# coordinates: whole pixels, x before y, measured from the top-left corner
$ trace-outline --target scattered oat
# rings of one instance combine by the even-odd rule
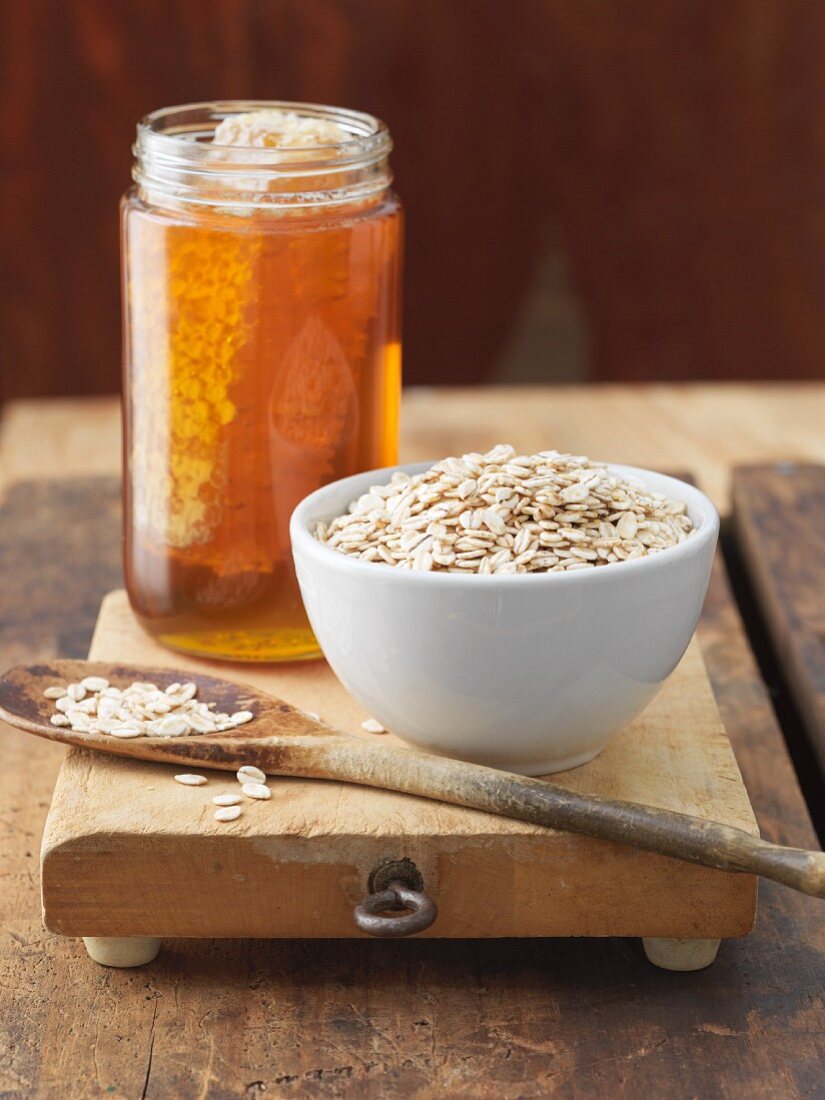
[[[203,733],[214,732],[217,728],[215,721],[200,714],[195,712],[190,712],[186,714],[186,720],[190,728],[197,733]]]
[[[250,782],[265,783],[267,776],[261,769],[251,765],[245,765],[240,768],[236,774],[239,782],[243,784]]]
[[[93,692],[101,692],[109,687],[109,681],[103,677],[89,676],[80,681],[82,687],[88,691]]]
[[[179,774],[174,776],[174,779],[180,784],[188,786],[200,786],[207,783],[207,779],[205,776],[194,774]]]
[[[159,723],[159,732],[161,736],[170,737],[177,737],[186,734],[189,729],[189,723],[187,717],[176,715],[170,715],[161,719]]]
[[[212,801],[215,805],[225,807],[239,805],[242,801],[241,795],[233,794],[224,794],[213,797]]]
[[[242,793],[249,798],[260,800],[267,800],[271,798],[271,789],[262,782],[244,782],[242,786]]]
[[[583,570],[650,555],[682,542],[694,529],[684,504],[647,489],[642,484],[610,473],[606,466],[583,457],[548,451],[528,456],[517,455],[513,447],[501,443],[485,454],[473,453],[446,459],[417,476],[396,471],[387,485],[375,486],[349,505],[348,513],[316,526],[315,537],[330,548],[365,561],[418,571],[503,575]]]
[[[199,734],[231,729],[255,718],[251,711],[239,711],[232,715],[215,711],[213,703],[204,703],[196,700],[197,686],[194,682],[174,683],[163,689],[152,683],[137,681],[122,689],[114,687],[104,677],[88,676],[79,683],[62,688],[55,686],[46,688],[43,693],[45,698],[53,700],[56,711],[68,720],[53,721],[54,725],[69,726],[74,730],[99,732],[122,738],[143,736],[178,737],[192,733]]]
[[[374,718],[369,718],[361,723],[361,728],[366,732],[376,734],[381,734],[387,732],[386,728]]]
[[[237,805],[233,805],[217,809],[214,813],[215,820],[221,822],[230,822],[237,819],[241,816],[242,810],[241,806]]]

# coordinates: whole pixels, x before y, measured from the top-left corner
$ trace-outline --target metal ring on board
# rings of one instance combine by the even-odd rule
[[[422,931],[431,926],[437,917],[437,908],[434,902],[423,892],[409,888],[404,882],[395,879],[386,890],[370,894],[355,907],[354,920],[359,930],[373,936],[384,938],[394,938],[412,935]],[[393,916],[390,912],[406,908],[409,912]]]

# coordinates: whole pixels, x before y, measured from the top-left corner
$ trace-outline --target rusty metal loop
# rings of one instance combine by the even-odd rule
[[[387,890],[393,882],[399,881],[407,888],[421,893],[425,893],[423,876],[412,860],[407,857],[397,859],[391,859],[384,862],[373,869],[368,878],[368,889],[370,894],[377,893]]]
[[[410,888],[402,881],[396,880],[391,883],[387,889],[367,896],[354,909],[354,919],[359,930],[373,936],[385,938],[409,936],[422,931],[432,925],[437,916],[437,906],[425,893]],[[386,910],[408,909],[410,912],[397,916],[386,915]]]

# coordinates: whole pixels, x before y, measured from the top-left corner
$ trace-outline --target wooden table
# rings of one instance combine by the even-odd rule
[[[179,941],[147,970],[117,972],[93,967],[82,947],[44,932],[39,917],[37,848],[62,750],[1,728],[0,811],[0,1096],[7,1097],[333,1097],[636,1097],[794,1097],[821,1095],[825,1032],[823,903],[762,883],[758,929],[744,941],[730,941],[711,970],[681,976],[648,967],[636,943],[619,940],[400,941]],[[825,461],[825,385],[756,387],[623,387],[410,392],[403,420],[405,458],[431,457],[509,440],[524,451],[553,446],[629,463],[691,470],[724,510],[727,505],[729,469],[734,463],[789,458]],[[110,499],[120,454],[116,404],[106,400],[21,402],[6,409],[0,442],[0,488],[6,493],[0,539],[0,661],[5,665],[46,655],[84,656],[100,595],[118,582],[119,532]],[[700,631],[715,690],[765,837],[779,842],[816,847],[808,813],[719,564]],[[58,504],[62,515],[94,519],[53,524]],[[14,484],[22,477],[56,479],[38,486]]]

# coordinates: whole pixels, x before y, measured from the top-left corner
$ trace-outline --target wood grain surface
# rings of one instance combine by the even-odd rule
[[[660,470],[690,470],[721,511],[729,512],[731,469],[737,465],[786,459],[825,463],[825,383],[766,385],[669,385],[460,388],[405,389],[401,419],[401,459],[409,462],[486,449],[501,441],[512,443],[522,454],[549,448]],[[37,400],[12,402],[3,410],[0,455],[0,488],[16,478],[53,477],[120,473],[119,402],[111,399]]]
[[[182,941],[166,954],[163,970],[117,974],[89,968],[87,955],[43,933],[37,910],[37,848],[62,750],[4,730],[0,734],[4,762],[0,867],[6,889],[0,892],[0,983],[4,1028],[0,1030],[0,1088],[13,1097],[66,1096],[66,1081],[77,1083],[77,1096],[220,1097],[275,1096],[430,1097],[633,1096],[637,1095],[799,1097],[818,1094],[823,1054],[823,932],[818,904],[766,884],[761,893],[758,929],[742,943],[729,944],[712,969],[702,974],[668,976],[646,967],[636,944],[620,941],[366,944],[247,942],[222,943],[220,957],[209,942]],[[571,447],[580,432],[604,438],[605,454],[620,446],[627,461],[637,448],[651,467],[670,468],[694,463],[723,492],[732,459],[820,455],[823,387],[622,389],[413,393],[404,410],[406,459],[454,451],[450,434],[497,439],[496,408],[502,433],[533,451],[559,432]],[[815,842],[798,787],[721,571],[716,571],[701,629],[711,679],[766,838],[807,847]],[[11,406],[0,441],[0,486],[27,470],[58,477],[119,469],[115,403],[56,403]],[[84,655],[64,593],[80,582],[89,624],[117,566],[113,524],[109,568],[80,574],[71,561],[43,593],[38,569],[32,574],[22,553],[0,575],[2,609],[17,607],[17,630],[2,634],[4,662],[35,659],[44,652]],[[57,484],[38,538],[53,541],[63,490]],[[8,522],[3,522],[0,537],[16,543]],[[24,611],[40,595],[36,616]]]
[[[555,1095],[582,1098],[651,1095],[682,1097],[812,1097],[820,1090],[825,1033],[822,903],[764,883],[756,931],[725,946],[713,968],[697,974],[668,975],[647,965],[636,942],[623,940],[451,941],[173,941],[149,970],[128,972],[104,971],[92,965],[82,947],[42,931],[37,885],[38,845],[62,749],[1,729],[0,894],[0,1093],[14,1100],[36,1096],[88,1100],[104,1095],[126,1098],[344,1097],[359,1100],[460,1097],[504,1100]],[[80,638],[75,610],[97,604],[117,567],[116,523],[108,536],[89,526],[93,514],[116,507],[116,483],[87,482],[66,511],[66,481],[42,489],[39,530],[25,516],[30,487],[11,494],[0,516],[0,543],[9,549],[0,578],[2,609],[16,609],[17,627],[2,634],[2,662],[35,660],[43,652],[82,656],[90,637]],[[815,847],[813,833],[773,715],[718,565],[700,633],[724,723],[734,743],[764,836],[783,843]],[[42,567],[57,530],[76,529],[75,557],[53,554],[52,569]],[[106,544],[109,566],[80,571],[77,564]],[[433,454],[442,448],[421,427],[416,446]],[[26,552],[13,556],[19,530],[29,522]]]
[[[70,752],[59,778],[43,844],[43,899],[47,927],[67,935],[358,936],[352,920],[353,905],[367,894],[370,873],[389,859],[412,858],[439,907],[439,920],[425,935],[436,937],[619,935],[713,938],[744,934],[752,926],[756,896],[754,879],[699,868],[616,844],[534,826],[403,794],[337,783],[272,778],[273,800],[251,807],[231,830],[211,820],[211,795],[238,789],[233,776],[191,767],[211,777],[208,786],[189,791],[174,783],[175,766],[101,757],[79,748]],[[712,695],[697,642],[655,701],[590,764],[553,779],[567,790],[650,805],[717,820],[754,834],[756,823]],[[361,734],[362,712],[322,661],[293,666],[236,666],[225,673],[319,715],[328,724],[362,738],[366,751],[404,748],[398,738]],[[121,591],[106,598],[90,652],[92,660],[127,660],[150,668],[169,660],[168,654],[139,628]],[[175,657],[176,667],[207,676],[214,667],[202,660]],[[179,868],[170,882],[168,867]]]
[[[741,553],[769,630],[773,646],[808,737],[825,772],[825,586],[825,466],[785,463],[736,470],[733,483],[733,520]]]
[[[393,161],[408,211],[405,368],[411,382],[481,381],[508,364],[518,377],[623,379],[821,378],[825,344],[821,251],[824,219],[821,67],[825,56],[825,6],[812,0],[596,0],[511,0],[507,3],[425,0],[128,0],[12,0],[0,6],[4,85],[0,132],[4,356],[0,369],[5,395],[115,392],[119,374],[117,201],[128,182],[136,119],[156,107],[211,97],[271,97],[339,103],[385,116],[397,141]],[[509,362],[520,333],[533,354]],[[564,341],[578,345],[571,363]]]

